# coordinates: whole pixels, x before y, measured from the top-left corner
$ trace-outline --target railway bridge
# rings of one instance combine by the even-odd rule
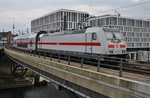
[[[43,56],[40,56],[23,52],[19,52],[8,48],[4,48],[4,51],[9,58],[10,58],[19,64],[28,68],[32,70],[46,78],[58,85],[59,85],[58,88],[62,88],[60,87],[66,88],[73,92],[77,93],[85,98],[150,98],[150,76],[140,75],[133,74],[126,72],[123,73],[122,77],[118,77],[120,76],[113,74],[116,72],[109,69],[107,70],[103,68],[101,68],[99,72],[91,68],[93,70],[86,68],[87,66],[82,67],[74,66],[69,65],[62,60],[62,61],[58,60]]]

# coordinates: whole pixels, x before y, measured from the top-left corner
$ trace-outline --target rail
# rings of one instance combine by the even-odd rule
[[[110,57],[104,56],[81,54],[80,55],[77,53],[70,53],[54,51],[44,52],[46,51],[36,52],[35,52],[27,50],[16,49],[13,47],[12,46],[11,49],[13,49],[15,51],[21,52],[28,55],[37,56],[37,57],[46,59],[46,58],[53,61],[54,60],[58,62],[65,63],[72,66],[77,66],[83,68],[87,67],[87,66],[91,65],[95,66],[95,71],[100,72],[102,67],[103,68],[112,69],[118,71],[118,76],[121,77],[123,76],[123,72],[135,73],[137,74],[150,75],[150,64],[148,63],[140,64],[142,63],[136,63],[139,61],[135,60],[125,59],[124,58]],[[9,47],[6,48],[10,48],[11,47]]]

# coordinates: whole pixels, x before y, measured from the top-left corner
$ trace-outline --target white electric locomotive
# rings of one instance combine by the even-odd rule
[[[22,37],[18,37],[14,39],[14,44],[16,47],[20,47],[20,48],[34,51],[36,48],[35,46],[37,45],[37,50],[40,51],[45,51],[49,50],[58,51],[78,53],[92,54],[101,55],[116,55],[125,56],[126,54],[126,47],[125,42],[122,35],[119,31],[118,29],[107,28],[99,27],[92,27],[90,28],[85,29],[70,31],[65,31],[47,34],[43,34],[40,36],[39,37],[37,43],[35,40],[36,35],[37,34],[33,33],[30,35]]]

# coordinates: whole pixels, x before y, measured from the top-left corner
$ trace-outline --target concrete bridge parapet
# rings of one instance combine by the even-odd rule
[[[119,77],[102,73],[84,69],[82,68],[80,68],[56,62],[46,59],[40,58],[17,52],[4,48],[6,54],[12,57],[13,58],[18,60],[24,63],[28,64],[46,72],[54,75],[61,78],[71,82],[78,85],[96,92],[102,94],[111,98],[150,98],[150,84],[137,81],[129,79]]]

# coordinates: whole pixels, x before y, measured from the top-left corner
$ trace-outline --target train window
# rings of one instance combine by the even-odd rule
[[[92,33],[92,40],[97,40],[97,36],[96,33]]]

